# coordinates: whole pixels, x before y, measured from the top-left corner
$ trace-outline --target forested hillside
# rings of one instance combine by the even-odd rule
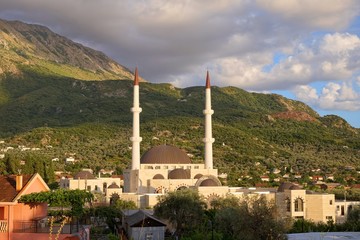
[[[31,27],[18,23],[10,25],[0,21],[0,30],[3,37],[0,48],[2,63],[0,77],[0,153],[3,157],[0,161],[0,173],[15,173],[19,168],[25,172],[38,171],[51,182],[53,170],[65,170],[72,172],[87,167],[97,171],[102,168],[115,169],[119,173],[128,166],[131,159],[130,141],[132,117],[130,110],[132,103],[132,73],[101,54],[75,44],[80,49],[89,53],[94,65],[77,66],[84,61],[72,55],[61,56],[60,52],[54,50],[65,44],[69,44],[66,53],[74,51],[72,44],[60,37],[47,38],[51,43],[51,54],[42,49],[37,42],[45,38],[44,31],[50,31],[36,25]],[[278,169],[284,174],[309,176],[313,174],[333,174],[340,179],[344,179],[348,176],[357,176],[355,170],[360,167],[360,139],[359,130],[352,127],[344,120],[337,116],[320,117],[316,112],[303,103],[285,98],[279,95],[252,93],[233,87],[220,88],[213,85],[212,90],[213,119],[214,153],[214,165],[219,169],[219,173],[228,173],[228,179],[233,185],[240,184],[239,179],[249,176],[256,182],[262,174],[272,175],[271,170]],[[140,85],[140,104],[143,109],[141,117],[142,154],[153,146],[161,144],[170,144],[184,149],[195,163],[203,160],[203,130],[204,86],[180,89],[168,84],[153,84],[142,81]],[[64,159],[72,156],[78,161],[73,165],[64,165]],[[123,70],[124,74],[106,66],[115,66]],[[11,36],[15,40],[6,40]],[[23,32],[31,32],[30,36]],[[23,52],[16,50],[21,48]]]

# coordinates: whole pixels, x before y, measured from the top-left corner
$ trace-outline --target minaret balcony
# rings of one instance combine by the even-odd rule
[[[203,138],[203,142],[206,143],[210,143],[208,142],[212,143],[216,140],[213,138]]]
[[[130,137],[130,140],[133,142],[141,142],[142,141],[142,137]]]
[[[138,107],[132,107],[131,110],[131,112],[139,113],[142,112],[142,108]]]
[[[203,114],[207,115],[208,114],[212,115],[214,112],[214,110],[210,109],[205,109],[204,111],[203,109]]]

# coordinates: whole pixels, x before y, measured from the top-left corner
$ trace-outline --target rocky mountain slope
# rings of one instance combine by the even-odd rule
[[[51,30],[43,26],[32,24],[28,24],[17,21],[6,21],[0,19],[0,54],[1,58],[0,65],[0,73],[20,74],[24,68],[30,68],[40,70],[47,74],[65,76],[84,80],[132,79],[132,73],[127,69],[114,61],[101,52],[94,50],[72,41],[51,31]]]

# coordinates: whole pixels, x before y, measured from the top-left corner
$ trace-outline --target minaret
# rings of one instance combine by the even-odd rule
[[[212,136],[212,115],[214,112],[211,108],[211,92],[210,81],[209,72],[207,71],[206,81],[205,100],[205,109],[203,112],[205,116],[205,137],[203,140],[205,144],[205,168],[208,169],[213,169],[213,150],[212,145],[215,140]]]
[[[142,139],[140,136],[140,113],[142,110],[139,105],[139,83],[138,70],[136,66],[135,73],[134,82],[133,103],[133,107],[131,108],[131,112],[133,112],[133,134],[131,138],[130,139],[132,142],[132,165],[130,169],[135,170],[140,168],[140,141],[141,143]]]

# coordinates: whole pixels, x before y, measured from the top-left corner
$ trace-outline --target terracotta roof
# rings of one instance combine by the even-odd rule
[[[21,191],[16,191],[16,175],[6,175],[8,176],[1,175],[0,178],[0,202],[12,202],[19,193]],[[29,174],[25,175],[21,175],[23,176],[23,187],[27,184],[32,177],[34,175],[30,175]]]
[[[184,151],[176,147],[168,145],[161,145],[152,148],[145,153],[141,158],[140,162],[142,163],[140,164],[191,164],[191,160],[190,159]]]
[[[210,80],[209,71],[207,71],[206,82],[206,88],[210,88]]]
[[[134,85],[139,85],[138,69],[136,66],[134,77]]]

